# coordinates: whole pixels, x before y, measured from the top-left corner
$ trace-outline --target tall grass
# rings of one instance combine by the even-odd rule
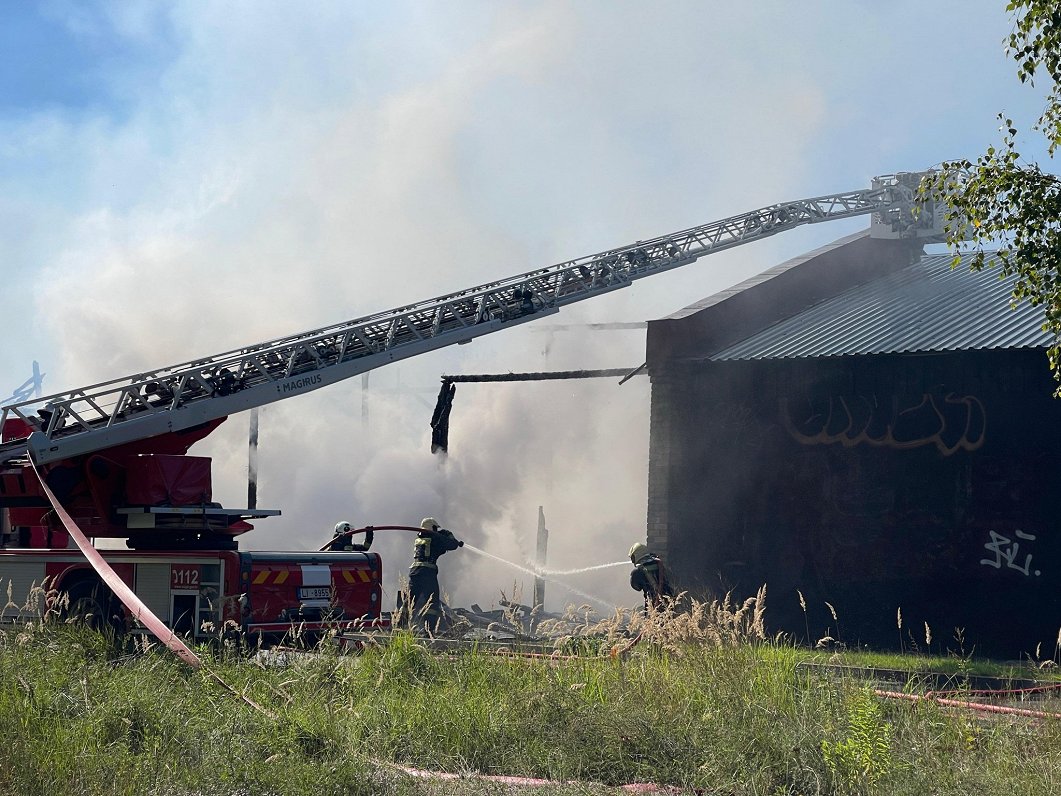
[[[504,774],[615,785],[630,782],[666,783],[721,794],[1012,794],[1049,792],[1061,777],[1059,724],[984,720],[972,714],[949,714],[931,703],[882,702],[866,684],[850,676],[800,667],[805,653],[765,636],[761,626],[765,594],[750,603],[690,604],[686,612],[585,623],[566,638],[598,639],[597,654],[529,659],[502,658],[482,651],[438,655],[412,635],[400,633],[359,655],[341,655],[329,646],[315,654],[272,658],[235,653],[222,647],[200,649],[210,672],[266,711],[235,698],[208,674],[190,670],[157,648],[118,651],[100,635],[52,620],[0,631],[0,794],[251,794],[504,793],[500,786],[473,780],[442,784],[405,776],[394,765],[469,774]],[[547,792],[599,792],[603,787],[571,784]],[[629,648],[631,633],[642,640]]]

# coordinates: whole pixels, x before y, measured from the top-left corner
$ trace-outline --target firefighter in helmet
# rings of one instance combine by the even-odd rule
[[[334,536],[328,548],[330,551],[343,552],[367,552],[371,547],[374,537],[373,529],[369,527],[365,533],[364,543],[353,543],[352,533],[354,529],[349,521],[339,521],[334,527]]]
[[[440,556],[447,552],[463,546],[464,542],[456,539],[450,531],[442,528],[436,519],[429,517],[422,520],[421,528],[414,543],[413,562],[410,568],[409,579],[412,624],[437,632],[442,615],[437,561]]]
[[[663,564],[658,556],[650,552],[645,544],[638,542],[630,547],[629,556],[634,567],[630,575],[630,584],[632,589],[643,592],[646,612],[651,607],[657,609],[664,607],[673,597],[673,591]]]

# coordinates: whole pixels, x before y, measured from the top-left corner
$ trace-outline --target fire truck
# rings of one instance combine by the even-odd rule
[[[227,508],[212,500],[210,458],[187,455],[189,449],[231,415],[313,391],[387,364],[544,317],[569,304],[629,286],[635,280],[686,265],[706,255],[764,238],[802,225],[871,214],[871,233],[877,237],[935,239],[940,235],[943,214],[917,196],[923,173],[911,172],[874,178],[870,188],[779,204],[372,315],[117,379],[4,406],[0,415],[0,591],[5,583],[11,593],[0,619],[22,618],[31,588],[46,584],[53,594],[65,594],[68,614],[127,629],[137,625],[83,548],[71,546],[68,523],[58,521],[61,507],[88,540],[124,540],[125,549],[99,549],[99,554],[121,580],[169,628],[194,637],[226,624],[249,635],[271,636],[300,628],[313,633],[336,623],[385,628],[389,620],[381,608],[382,559],[372,552],[292,552],[240,551],[237,539],[254,527],[248,522],[281,513],[275,510]]]

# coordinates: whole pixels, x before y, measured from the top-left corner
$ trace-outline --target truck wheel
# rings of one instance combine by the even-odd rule
[[[101,582],[94,580],[83,580],[75,583],[67,590],[68,604],[63,614],[63,618],[74,623],[83,623],[92,629],[98,631],[112,630],[116,631],[118,627],[114,614],[112,594]]]

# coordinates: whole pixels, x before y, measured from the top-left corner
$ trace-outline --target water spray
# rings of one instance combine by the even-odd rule
[[[569,590],[579,596],[610,608],[614,608],[614,603],[581,590],[564,582],[547,576],[551,574],[566,574],[564,573],[551,573],[547,570],[537,571],[500,557],[465,542],[464,548],[514,568],[529,575],[537,577],[544,577],[549,581]],[[609,564],[596,567],[591,567],[586,569],[596,569],[614,565]]]
[[[511,567],[533,577],[541,577],[566,589],[583,598],[610,608],[614,608],[614,603],[581,590],[565,582],[557,580],[550,576],[570,575],[625,565],[625,561],[616,562],[570,570],[551,570],[543,568],[536,570],[505,559],[464,542],[463,548]],[[381,526],[368,526],[351,530],[341,535],[351,537],[358,534],[363,534],[370,530],[395,530],[419,533],[423,529],[414,526],[385,525]],[[320,548],[320,552],[327,551],[334,542],[334,539]]]
[[[567,570],[555,570],[543,567],[535,568],[535,574],[543,576],[553,575],[554,576],[563,576],[579,574],[588,572],[629,565],[627,560],[620,561],[602,564]]]

